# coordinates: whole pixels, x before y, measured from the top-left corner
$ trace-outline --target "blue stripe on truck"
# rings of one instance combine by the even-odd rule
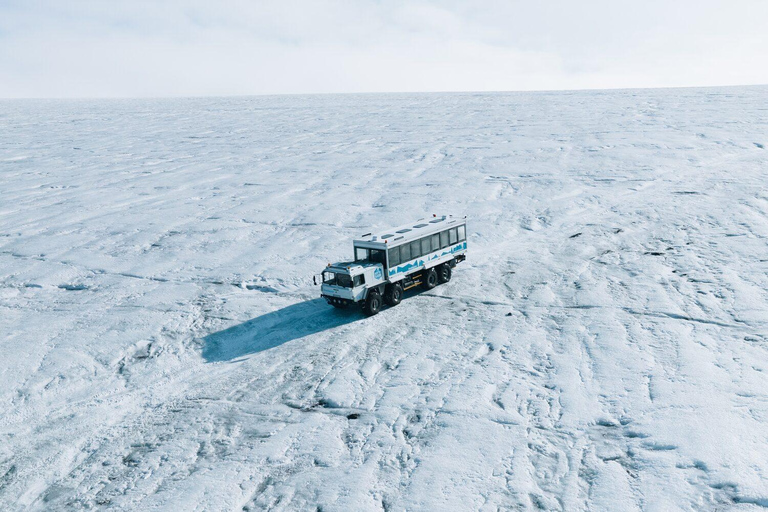
[[[395,268],[389,270],[389,275],[390,277],[402,272],[406,272],[410,270],[424,265],[424,259],[417,259],[404,265],[399,265]],[[467,245],[467,242],[462,242],[453,247],[448,250],[444,251],[440,254],[433,254],[427,259],[430,260],[437,259],[450,254],[466,249]]]

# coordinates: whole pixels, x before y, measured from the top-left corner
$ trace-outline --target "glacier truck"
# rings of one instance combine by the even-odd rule
[[[328,264],[321,276],[321,296],[334,307],[342,308],[355,304],[360,305],[367,316],[378,314],[384,302],[393,307],[401,302],[405,290],[421,285],[424,289],[431,289],[439,284],[448,282],[457,263],[465,260],[467,248],[466,233],[466,218],[455,218],[451,216],[434,216],[430,219],[422,219],[413,223],[386,231],[381,234],[368,233],[353,241],[355,261]]]

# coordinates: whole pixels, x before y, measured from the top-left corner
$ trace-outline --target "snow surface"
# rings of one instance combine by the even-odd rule
[[[0,506],[4,510],[124,509],[147,510],[623,510],[757,510],[768,506],[768,87],[675,90],[498,94],[367,95],[123,101],[4,101],[0,107]],[[410,298],[372,318],[326,306],[310,279],[330,261],[348,258],[353,237],[444,210],[468,217],[469,260],[456,268],[452,282]]]

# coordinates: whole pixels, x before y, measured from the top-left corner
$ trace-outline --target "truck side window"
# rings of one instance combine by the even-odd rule
[[[400,264],[400,249],[396,247],[396,248],[389,249],[388,253],[389,259],[389,267],[394,267]]]
[[[440,244],[441,248],[446,248],[449,244],[449,236],[447,231],[444,231],[440,233]]]
[[[355,250],[355,261],[362,261],[367,260],[369,256],[368,251],[368,249],[356,247]]]
[[[416,241],[410,243],[411,249],[411,258],[417,258],[421,256],[420,247],[420,243],[417,239]]]
[[[365,279],[364,275],[361,274],[354,277],[354,287],[360,286],[365,283]]]
[[[440,249],[441,247],[439,234],[435,234],[431,236],[432,242],[431,240],[432,251],[436,251]]]
[[[466,240],[465,224],[460,226],[458,226],[458,240],[461,242]]]
[[[400,259],[401,263],[405,263],[411,259],[410,248],[410,244],[405,244],[400,247]]]
[[[431,245],[431,237],[425,237],[421,239],[421,251],[423,255],[426,255],[432,252]]]
[[[457,228],[453,228],[449,230],[449,237],[450,245],[456,244],[458,240],[457,239]]]

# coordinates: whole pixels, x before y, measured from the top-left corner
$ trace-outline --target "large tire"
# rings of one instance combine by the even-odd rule
[[[387,288],[384,298],[385,303],[390,306],[396,306],[401,302],[403,294],[403,289],[402,284],[398,282],[390,285]]]
[[[438,275],[434,267],[430,269],[425,271],[423,276],[424,280],[422,284],[423,288],[427,290],[432,290],[438,283]]]
[[[380,293],[375,290],[370,290],[363,307],[363,311],[366,316],[371,316],[375,315],[380,311],[382,302]]]
[[[452,276],[452,270],[451,266],[447,263],[445,263],[438,268],[438,280],[441,285],[450,281]]]

